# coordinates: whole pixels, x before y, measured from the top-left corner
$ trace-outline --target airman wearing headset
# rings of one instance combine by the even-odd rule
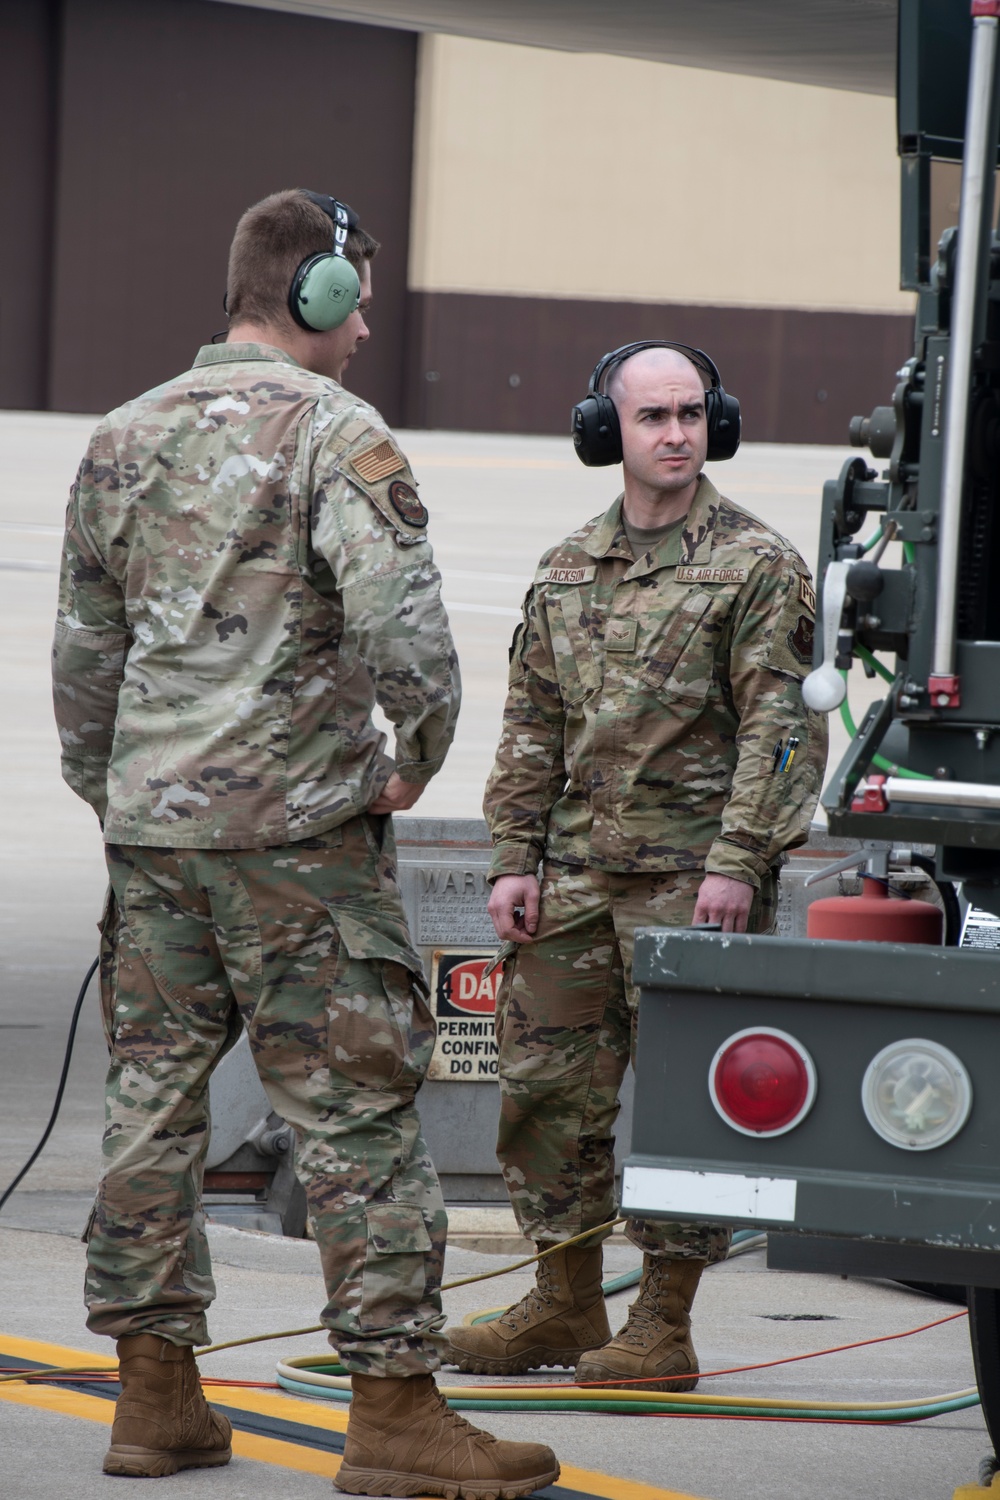
[[[292,189],[263,200],[240,219],[229,258],[227,343],[203,347],[191,369],[113,412],[96,429],[69,502],[55,646],[55,693],[66,780],[95,808],[103,828],[111,887],[102,929],[102,1004],[110,1044],[104,1174],[88,1231],[88,1327],[117,1339],[122,1383],[104,1472],[140,1477],[229,1462],[230,1424],[204,1402],[192,1351],[209,1341],[205,1313],[214,1293],[200,1201],[210,1071],[244,1024],[270,1104],[297,1132],[296,1163],[322,1258],[328,1300],[322,1319],[354,1385],[339,1488],[355,1494],[526,1494],[559,1476],[548,1447],[496,1441],[448,1409],[437,1393],[446,1215],[413,1100],[433,1051],[433,1023],[396,883],[391,811],[411,806],[444,761],[460,704],[457,664],[427,536],[428,515],[407,462],[378,413],[339,384],[346,364],[363,340],[375,243],[347,206],[326,195]],[[395,759],[371,719],[376,700],[395,727]]]
[[[624,491],[607,510],[542,556],[511,647],[509,689],[501,740],[484,802],[494,846],[490,911],[503,947],[497,1014],[501,1108],[498,1153],[522,1232],[541,1245],[558,1244],[615,1217],[613,1134],[621,1082],[635,1044],[637,995],[630,978],[635,927],[717,922],[728,931],[772,929],[782,851],[804,841],[820,788],[826,752],[826,722],[803,707],[800,685],[811,664],[814,598],[807,568],[787,540],[717,491],[702,465],[734,456],[740,442],[740,412],[707,355],[687,346],[652,340],[622,347],[601,360],[572,419],[577,455],[588,465],[624,464]],[[697,1383],[698,1366],[690,1335],[690,1309],[703,1267],[725,1256],[730,1235],[718,1226],[632,1220],[626,1233],[644,1253],[642,1284],[624,1330],[611,1340],[601,1289],[601,1235],[546,1258],[533,1291],[493,1323],[449,1329],[449,1357],[464,1371],[500,1375],[550,1365],[574,1366],[580,1382],[642,1380],[652,1389],[688,1390]]]

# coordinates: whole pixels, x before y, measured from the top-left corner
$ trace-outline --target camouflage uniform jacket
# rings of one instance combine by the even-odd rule
[[[702,869],[757,885],[785,848],[803,842],[819,794],[826,754],[826,720],[804,708],[799,683],[810,667],[815,598],[804,562],[787,542],[756,518],[727,500],[702,476],[686,523],[634,560],[621,523],[621,500],[543,556],[512,644],[509,689],[496,765],[488,783],[485,808],[495,846],[491,875],[533,873],[541,857],[620,873]],[[792,734],[801,742],[786,774],[775,774],[772,751]]]
[[[333,828],[370,805],[393,768],[370,714],[376,700],[396,728],[396,768],[407,781],[425,783],[440,767],[453,736],[459,700],[457,663],[426,531],[427,513],[417,497],[409,468],[374,409],[273,347],[237,343],[202,348],[193,369],[114,411],[95,430],[68,503],[54,650],[54,695],[65,780],[99,813],[108,843],[220,849],[289,843]]]

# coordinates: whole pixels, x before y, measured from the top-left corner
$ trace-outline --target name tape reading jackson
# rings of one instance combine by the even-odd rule
[[[573,567],[552,567],[540,572],[535,581],[539,583],[574,585],[593,581],[596,576],[596,566]]]

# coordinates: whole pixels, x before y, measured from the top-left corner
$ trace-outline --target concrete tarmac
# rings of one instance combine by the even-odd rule
[[[94,949],[105,874],[94,815],[61,782],[49,699],[48,657],[65,495],[92,424],[87,417],[2,413],[0,417],[0,685],[7,710],[0,721],[0,771],[4,792],[0,934],[4,977],[0,1011],[0,1190],[39,1137],[52,1101],[72,1002]],[[522,596],[541,550],[611,503],[618,472],[583,470],[566,440],[421,432],[402,435],[432,516],[431,528],[461,658],[467,696],[458,738],[447,767],[418,804],[419,813],[475,817],[494,750],[505,688],[507,649]],[[498,1434],[550,1441],[566,1464],[704,1500],[803,1500],[877,1496],[881,1500],[948,1500],[956,1484],[971,1482],[989,1445],[978,1409],[912,1427],[809,1425],[555,1414],[488,1415],[480,1420]],[[86,1003],[60,1120],[46,1151],[0,1218],[3,1277],[0,1340],[37,1340],[107,1354],[110,1347],[82,1327],[80,1233],[98,1170],[105,1050],[93,994]],[[886,1284],[768,1272],[758,1251],[709,1272],[696,1306],[696,1336],[704,1370],[729,1369],[895,1332],[947,1315],[952,1308]],[[910,1338],[702,1383],[727,1394],[880,1401],[930,1395],[974,1384],[964,1319]],[[315,1246],[211,1228],[219,1291],[211,1333],[218,1340],[315,1322],[323,1298]],[[107,1428],[49,1408],[0,1400],[0,1500],[39,1500],[119,1492],[99,1471]],[[814,564],[822,487],[851,450],[747,445],[732,463],[711,470],[720,488],[778,527]],[[160,1480],[158,1497],[329,1495],[329,1478],[239,1458],[229,1468]],[[205,1374],[268,1381],[277,1355],[325,1349],[321,1336],[230,1351],[206,1359]],[[447,1295],[450,1316],[518,1297],[529,1279],[523,1273]],[[448,1255],[452,1277],[495,1266],[497,1259],[457,1248]],[[617,1245],[608,1252],[609,1274],[639,1262],[634,1251]],[[855,672],[851,698],[858,717],[874,690]],[[638,1500],[647,1492],[606,1485],[595,1492]],[[834,725],[835,762],[847,739]],[[612,1304],[623,1319],[627,1295]]]

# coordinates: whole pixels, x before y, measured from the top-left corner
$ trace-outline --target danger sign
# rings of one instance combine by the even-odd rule
[[[438,1028],[437,1041],[428,1074],[430,1079],[453,1081],[491,1081],[496,1079],[498,1051],[494,1036],[495,1009],[502,967],[487,976],[486,971],[493,957],[491,952],[439,948],[432,955],[431,995]]]

